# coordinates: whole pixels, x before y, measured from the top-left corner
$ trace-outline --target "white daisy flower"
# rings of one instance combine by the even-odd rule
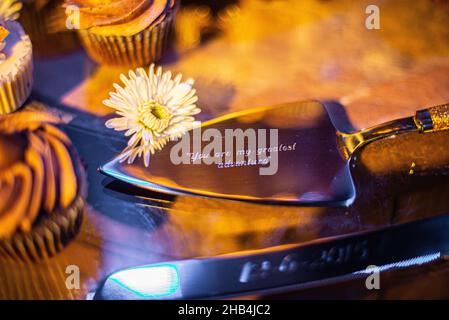
[[[125,136],[129,137],[128,146],[121,152],[120,161],[131,163],[138,157],[143,157],[145,166],[149,166],[150,155],[164,147],[168,141],[181,137],[187,131],[201,124],[192,117],[201,111],[196,105],[197,99],[196,90],[192,88],[194,82],[193,78],[181,83],[182,74],[179,74],[173,78],[170,71],[162,73],[162,67],[155,68],[154,64],[150,66],[148,75],[142,67],[135,71],[129,71],[128,78],[123,73],[120,77],[124,87],[114,83],[115,92],[110,92],[110,98],[102,102],[107,106],[115,109],[119,117],[107,121],[106,126],[117,131],[126,131]]]
[[[22,3],[15,0],[0,0],[0,23],[1,21],[12,20],[17,20],[19,17],[19,13],[22,7]]]

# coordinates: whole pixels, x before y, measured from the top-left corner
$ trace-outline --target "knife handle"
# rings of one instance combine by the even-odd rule
[[[414,116],[396,120],[371,127],[357,132],[349,133],[337,132],[339,149],[345,159],[349,159],[356,149],[364,145],[369,142],[377,140],[401,133],[406,132],[414,131],[418,130],[423,133],[441,131],[449,129],[449,103],[444,104],[417,111]]]
[[[449,104],[440,105],[417,111],[414,118],[415,122],[419,129],[423,132],[431,132],[447,130],[449,129]]]

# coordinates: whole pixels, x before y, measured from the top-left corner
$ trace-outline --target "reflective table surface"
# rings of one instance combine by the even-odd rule
[[[101,103],[124,70],[95,65],[80,48],[72,52],[49,57],[36,54],[34,91],[31,100],[42,102],[52,109],[74,118],[64,126],[87,167],[89,189],[85,219],[80,233],[63,252],[50,260],[29,265],[10,261],[0,262],[0,299],[85,299],[105,276],[118,269],[156,262],[235,253],[242,250],[255,250],[283,244],[302,243],[318,239],[367,230],[445,213],[449,207],[449,179],[447,173],[449,138],[443,133],[428,135],[424,138],[409,134],[371,144],[362,149],[352,164],[356,198],[351,206],[325,207],[277,206],[198,197],[164,195],[136,188],[100,174],[98,168],[116,156],[126,144],[124,137],[105,128],[104,123],[111,111]],[[313,98],[340,102],[345,108],[334,111],[339,114],[337,126],[348,129],[358,129],[411,114],[422,106],[435,105],[449,101],[449,47],[446,28],[435,18],[447,15],[446,6],[428,8],[424,1],[415,3],[400,1],[382,3],[382,29],[366,30],[364,23],[364,2],[313,2],[293,1],[288,5],[260,7],[257,1],[240,1],[240,10],[233,15],[222,12],[215,21],[220,28],[198,45],[187,45],[178,39],[176,47],[169,52],[161,63],[165,68],[195,79],[202,110],[199,120],[207,120],[234,111]],[[412,282],[402,283],[393,273],[384,293],[370,293],[356,289],[358,284],[347,283],[344,287],[309,291],[310,296],[331,296],[379,298],[407,296],[411,291],[396,289],[413,287]],[[66,289],[66,268],[71,265],[79,266],[81,279],[80,289]],[[432,291],[417,271],[410,270],[411,278],[416,280],[417,291],[444,295],[444,290],[434,286]],[[183,14],[192,14],[196,7],[192,5],[184,7]],[[299,298],[307,297],[307,293],[297,293]],[[410,8],[405,14],[401,3]],[[264,22],[274,18],[273,25]]]

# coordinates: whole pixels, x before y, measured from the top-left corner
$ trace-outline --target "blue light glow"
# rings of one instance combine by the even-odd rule
[[[171,264],[161,264],[157,265],[146,266],[129,269],[115,273],[109,278],[122,287],[132,292],[138,296],[144,298],[161,298],[170,296],[180,292],[180,283],[179,274],[176,265]]]

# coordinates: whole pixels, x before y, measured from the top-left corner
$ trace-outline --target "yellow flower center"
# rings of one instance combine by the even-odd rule
[[[153,102],[151,113],[157,118],[161,120],[167,118],[171,115],[165,107]]]
[[[152,130],[157,132],[161,132],[167,128],[169,124],[169,122],[171,115],[167,108],[155,101],[150,101],[140,104],[138,108],[139,116],[139,122],[147,129]]]

